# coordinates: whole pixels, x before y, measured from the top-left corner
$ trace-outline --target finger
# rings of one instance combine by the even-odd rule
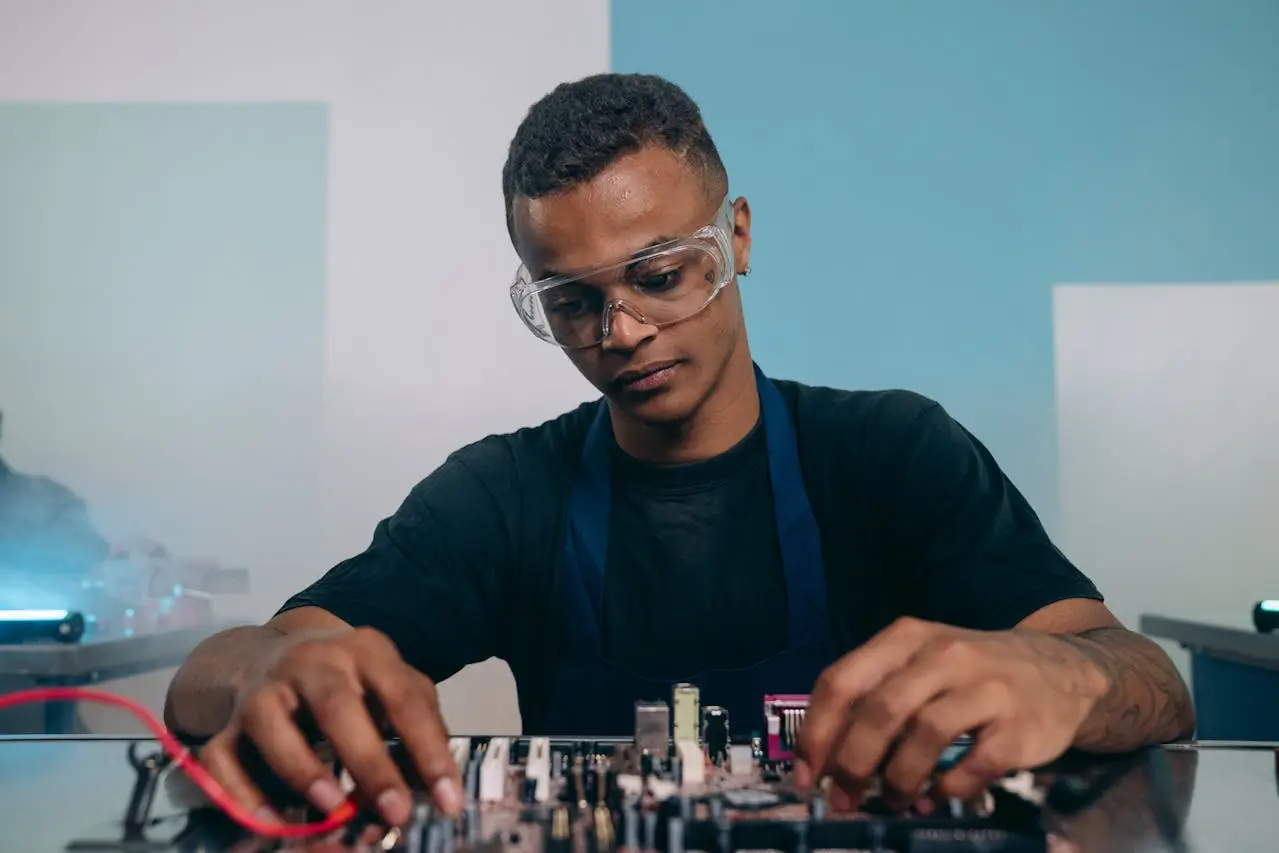
[[[796,784],[815,784],[825,772],[831,752],[848,722],[846,714],[851,704],[909,661],[935,632],[935,626],[917,620],[903,619],[896,622],[858,649],[846,655],[823,672],[816,683],[798,740],[796,752],[799,762],[808,766],[799,768]]]
[[[441,714],[435,689],[431,681],[395,656],[372,653],[360,654],[361,675],[374,692],[386,716],[398,734],[437,807],[448,814],[456,814],[462,809],[463,799],[459,771],[454,762],[448,741],[448,733]]]
[[[866,695],[854,703],[847,715],[849,722],[826,770],[845,783],[861,785],[876,777],[902,731],[918,712],[939,695],[956,685],[967,674],[948,665],[945,654],[924,654],[917,657],[907,666],[890,675]]]
[[[226,727],[212,738],[199,751],[199,762],[230,797],[251,812],[257,812],[259,817],[270,820],[278,820],[261,790],[253,781],[240,762],[238,755],[240,732],[236,725]]]
[[[835,813],[844,814],[854,812],[860,803],[860,799],[853,794],[842,788],[837,786],[832,786],[828,794],[828,801],[831,808]]]
[[[970,751],[956,766],[941,777],[938,782],[939,793],[951,797],[971,799],[996,780],[1014,770],[1022,769],[1022,750],[1020,743],[1034,741],[1034,732],[1026,731],[1026,727],[1015,721],[999,721],[991,724],[982,729]]]
[[[933,774],[945,750],[961,735],[981,728],[999,719],[1012,710],[1007,689],[999,682],[986,682],[944,693],[934,699],[914,715],[892,757],[883,770],[883,780],[893,800],[908,802],[918,797]]]
[[[358,789],[375,802],[382,818],[392,825],[402,825],[410,817],[411,805],[408,787],[392,759],[366,705],[363,689],[353,676],[334,667],[314,666],[298,670],[294,678],[294,686],[319,728],[329,740]]]
[[[253,695],[241,709],[240,724],[246,737],[252,742],[265,762],[280,779],[292,789],[302,793],[322,812],[331,812],[344,802],[345,798],[335,777],[316,754],[298,726],[295,719],[300,703],[296,693],[285,684],[271,683]]]

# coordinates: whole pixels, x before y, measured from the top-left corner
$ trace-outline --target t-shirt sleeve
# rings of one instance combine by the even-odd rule
[[[1046,605],[1072,598],[1103,599],[1095,584],[1053,544],[1033,509],[982,444],[935,403],[928,404],[911,420],[896,497],[893,530],[894,549],[909,566],[918,618],[988,631],[1009,629]]]
[[[340,563],[306,589],[289,599],[279,612],[303,606],[318,606],[356,627],[372,627],[390,636],[406,660],[437,682],[449,677],[466,665],[504,654],[505,590],[511,549],[504,513],[490,491],[459,452],[418,484],[394,513],[376,526],[370,546],[362,553]]]

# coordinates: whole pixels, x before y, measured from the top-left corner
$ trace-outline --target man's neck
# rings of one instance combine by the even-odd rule
[[[745,438],[756,425],[760,415],[760,402],[749,352],[743,347],[740,356],[735,355],[707,398],[690,419],[678,423],[654,425],[641,423],[625,417],[613,417],[613,431],[618,446],[632,457],[645,461],[666,464],[675,464],[708,459],[728,451]]]

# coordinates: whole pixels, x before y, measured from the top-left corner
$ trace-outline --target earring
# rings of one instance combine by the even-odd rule
[[[752,270],[750,265],[747,265],[744,269],[740,274],[741,276],[746,277],[750,276]]]

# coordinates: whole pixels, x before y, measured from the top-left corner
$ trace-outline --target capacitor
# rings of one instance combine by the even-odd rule
[[[575,801],[580,809],[585,809],[587,805],[584,762],[582,756],[574,756],[570,782],[568,789],[571,801]]]
[[[474,800],[468,800],[464,808],[464,818],[466,839],[469,845],[473,845],[477,843],[480,837],[481,830],[480,821],[480,814],[478,806]]]
[[[684,822],[682,818],[678,817],[670,817],[667,822],[667,841],[665,853],[684,853]]]
[[[465,779],[465,786],[468,797],[478,796],[479,780],[479,769],[481,762],[481,756],[478,754],[471,758],[467,765]]]
[[[714,819],[718,853],[734,853],[731,825],[723,812],[721,803],[721,808],[718,814]]]
[[[595,808],[594,815],[594,836],[596,853],[609,853],[614,847],[614,831],[611,813],[606,806],[600,805]]]
[[[404,843],[404,849],[416,853],[426,853],[427,847],[427,832],[433,812],[431,804],[423,802],[416,802],[413,808],[412,817],[402,836]]]
[[[640,842],[639,810],[634,799],[627,798],[623,805],[622,815],[623,833],[623,845],[630,851],[638,851]]]
[[[443,853],[444,843],[445,845],[444,834],[445,831],[440,820],[437,819],[430,821],[427,830],[427,836],[426,853]]]
[[[726,757],[728,745],[730,740],[729,715],[726,709],[720,706],[705,706],[703,710],[702,731],[702,741],[706,746],[707,752],[712,762],[717,766],[721,765]]]
[[[547,848],[550,853],[568,853],[571,848],[571,823],[568,809],[564,807],[559,807],[553,813],[550,827],[548,831],[550,836]]]
[[[656,850],[656,831],[658,818],[658,814],[654,811],[646,811],[642,813],[643,825],[643,846],[645,850]]]

